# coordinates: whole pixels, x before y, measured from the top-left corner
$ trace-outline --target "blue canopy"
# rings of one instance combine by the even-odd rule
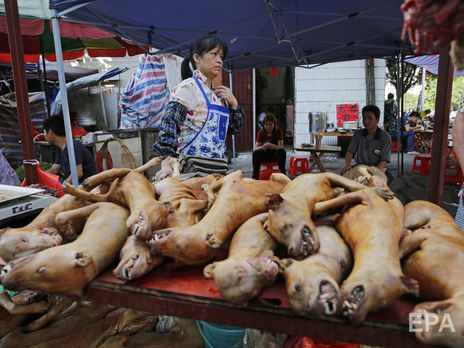
[[[403,16],[400,8],[403,0],[237,0],[230,1],[196,0],[172,0],[164,1],[142,0],[50,0],[50,7],[61,13],[65,11],[62,19],[84,23],[112,32],[131,40],[157,48],[164,52],[187,56],[190,43],[197,37],[209,34],[213,34],[225,40],[229,46],[229,53],[224,65],[228,70],[237,70],[263,66],[299,66],[357,59],[393,56],[403,53],[412,55],[412,45],[408,42],[401,41],[401,32],[403,24]]]

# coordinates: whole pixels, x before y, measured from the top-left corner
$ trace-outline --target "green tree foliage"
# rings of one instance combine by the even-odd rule
[[[422,68],[412,64],[405,62],[403,62],[403,95],[413,86],[422,83]],[[386,60],[387,72],[386,76],[387,80],[395,86],[397,86],[398,77],[397,60],[394,58]],[[417,108],[417,102],[416,105]]]
[[[406,93],[405,95],[404,93],[403,107],[405,111],[410,110],[416,110],[418,105],[418,99],[419,95],[418,94]]]
[[[437,76],[428,74],[426,81],[425,95],[424,104],[424,108],[434,110],[435,106],[437,87]],[[464,76],[456,77],[453,80],[452,92],[450,110],[457,110],[460,104],[461,96],[464,92]]]

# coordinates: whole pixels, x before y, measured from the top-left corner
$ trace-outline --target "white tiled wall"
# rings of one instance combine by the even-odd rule
[[[336,123],[336,105],[341,104],[351,104],[358,103],[360,111],[366,104],[366,69],[364,60],[358,60],[345,62],[333,63],[310,69],[300,68],[295,68],[295,132],[294,143],[297,147],[304,143],[310,143],[308,115],[309,112],[320,111],[328,112],[328,122],[332,122]],[[380,124],[383,124],[383,115],[385,80],[385,61],[382,59],[374,59],[375,71],[374,70],[375,79],[375,103],[381,110]],[[324,137],[323,144],[336,144],[336,137]]]

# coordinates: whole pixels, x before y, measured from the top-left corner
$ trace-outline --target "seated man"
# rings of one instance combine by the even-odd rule
[[[409,118],[404,118],[403,138],[407,140],[407,153],[411,155],[415,155],[420,154],[414,149],[415,137],[415,133],[414,131],[422,128],[422,125],[420,123],[420,115],[418,112],[414,111],[410,113]],[[398,140],[400,137],[399,130],[399,126],[400,120],[395,119],[392,123],[391,131],[390,133],[392,140]]]
[[[66,175],[69,175],[65,181],[68,183],[72,183],[72,179],[70,173],[70,169],[64,125],[63,117],[53,116],[44,120],[44,137],[47,142],[58,147],[55,163],[53,165],[47,172],[54,174],[57,174],[60,170],[64,171]],[[92,155],[86,147],[82,143],[77,140],[73,140],[74,149],[77,174],[80,184],[86,178],[97,173],[96,166]]]
[[[356,156],[356,165],[363,164],[369,166],[374,166],[385,172],[386,167],[390,160],[391,139],[389,134],[378,127],[380,115],[380,109],[374,105],[367,105],[362,110],[362,119],[364,128],[355,132],[349,145],[347,151],[345,158],[345,167],[341,170],[341,174],[344,174],[350,170],[351,170],[351,162],[355,154]],[[389,182],[393,179],[390,173],[385,173],[389,179]]]

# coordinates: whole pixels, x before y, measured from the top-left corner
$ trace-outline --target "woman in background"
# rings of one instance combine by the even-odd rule
[[[225,142],[227,134],[237,134],[243,122],[244,113],[230,89],[224,86],[215,86],[212,81],[222,73],[223,61],[227,55],[228,47],[224,41],[214,36],[207,36],[195,40],[190,47],[190,55],[182,62],[181,71],[183,81],[175,87],[162,118],[157,142],[152,146],[155,155],[163,158],[161,170],[157,172],[155,179],[159,180],[173,173],[169,164],[170,158],[179,156],[179,161],[182,173],[194,173],[199,176],[214,173],[226,174],[228,167],[225,152],[226,147]]]
[[[283,132],[278,126],[276,117],[272,114],[268,112],[263,121],[263,129],[259,130],[256,142],[256,148],[252,155],[253,171],[253,179],[259,179],[259,171],[261,163],[271,162],[277,162],[280,170],[285,175],[286,152],[283,148]]]

